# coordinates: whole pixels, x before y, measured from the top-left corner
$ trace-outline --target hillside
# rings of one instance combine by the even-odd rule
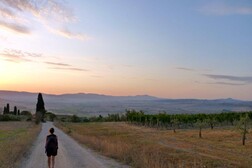
[[[198,99],[163,99],[147,95],[127,96],[116,96],[104,95],[88,93],[78,93],[76,94],[64,94],[60,95],[48,94],[43,94],[43,96],[47,111],[48,110],[60,114],[71,114],[86,115],[90,116],[95,115],[106,115],[109,113],[121,113],[125,112],[125,109],[131,109],[142,110],[148,113],[157,113],[162,111],[166,111],[168,113],[213,113],[225,111],[248,111],[252,110],[252,101],[244,101],[232,99],[231,98],[225,99],[208,100]],[[0,91],[0,111],[6,103],[10,103],[11,108],[15,105],[22,110],[28,110],[35,111],[36,102],[38,93],[23,92],[7,91]]]

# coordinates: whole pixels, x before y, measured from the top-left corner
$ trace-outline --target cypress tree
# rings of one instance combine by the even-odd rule
[[[18,107],[14,106],[14,115],[17,115],[17,108]]]
[[[39,120],[44,121],[44,117],[46,110],[45,111],[44,101],[41,93],[38,94],[38,95],[36,107],[36,115],[42,118]]]
[[[8,114],[10,112],[10,108],[9,103],[7,103],[6,110],[6,114]]]
[[[40,112],[45,110],[43,98],[41,93],[38,94],[36,109],[36,112],[39,112],[40,110]]]

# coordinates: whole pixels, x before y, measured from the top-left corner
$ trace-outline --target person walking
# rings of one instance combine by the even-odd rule
[[[54,128],[50,128],[49,131],[50,133],[51,134],[46,137],[45,151],[48,158],[48,168],[54,168],[55,162],[55,156],[57,155],[58,145],[58,141],[57,137],[54,133]]]

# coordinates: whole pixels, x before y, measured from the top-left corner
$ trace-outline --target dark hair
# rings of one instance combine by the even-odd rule
[[[49,132],[52,134],[54,133],[54,128],[50,128]]]

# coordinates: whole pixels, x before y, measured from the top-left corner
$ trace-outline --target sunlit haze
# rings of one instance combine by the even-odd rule
[[[203,98],[210,99],[231,97],[237,99],[252,100],[252,47],[252,0],[198,0],[190,1],[184,0],[180,1],[168,0],[106,0],[26,0],[20,1],[0,0],[0,90],[8,90],[50,93],[54,94],[71,93],[94,93],[112,95],[149,95],[166,98]]]

